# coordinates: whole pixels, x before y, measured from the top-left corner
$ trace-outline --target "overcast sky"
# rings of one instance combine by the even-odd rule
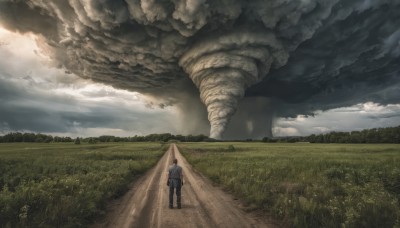
[[[0,133],[4,134],[11,131],[38,132],[59,135],[82,136],[114,135],[125,136],[169,132],[173,134],[205,134],[218,139],[239,139],[316,134],[334,131],[349,131],[400,125],[400,1],[388,0],[377,1],[363,0],[253,0],[170,0],[160,1],[146,0],[136,1],[114,0],[22,1],[0,0]]]
[[[36,44],[34,35],[12,33],[0,27],[0,132],[4,134],[11,131],[30,132],[39,132],[57,135],[80,136],[94,136],[105,135],[128,136],[167,132],[178,134],[182,133],[180,129],[179,112],[172,106],[164,108],[150,107],[141,94],[124,90],[114,89],[113,87],[81,79],[75,75],[53,67],[49,58],[41,53]],[[276,121],[273,130],[275,136],[298,135],[304,135],[334,131],[347,131],[399,125],[400,121],[400,105],[394,104],[384,106],[370,102],[347,107],[339,108],[323,112],[319,112],[313,117],[305,117],[300,115],[296,118],[281,118]]]

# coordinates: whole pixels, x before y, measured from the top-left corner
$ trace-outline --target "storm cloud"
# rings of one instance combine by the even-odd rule
[[[144,135],[160,131],[167,132],[176,132],[176,128],[172,124],[168,124],[171,120],[171,116],[167,114],[165,110],[150,110],[144,107],[139,110],[132,110],[129,106],[134,106],[138,107],[137,103],[142,103],[141,101],[132,97],[132,93],[121,91],[115,92],[115,90],[97,85],[95,89],[89,87],[90,85],[81,85],[83,88],[74,88],[74,95],[69,95],[66,85],[61,85],[55,86],[53,81],[47,81],[43,84],[37,81],[37,75],[33,75],[20,78],[0,76],[0,133],[6,133],[10,131],[20,131],[53,133],[59,135],[92,136],[102,134],[111,134],[124,136],[133,134]],[[75,83],[79,80],[75,79]]]
[[[50,57],[54,65],[83,78],[120,88],[145,94],[153,104],[162,107],[173,105],[181,110],[188,128],[205,128],[204,116],[207,110],[210,127],[210,137],[221,138],[226,130],[226,137],[235,137],[232,132],[241,132],[242,137],[270,136],[272,123],[276,117],[295,117],[300,114],[312,115],[316,112],[370,102],[382,104],[398,104],[400,100],[399,62],[400,54],[400,1],[392,0],[373,1],[365,0],[295,0],[287,1],[269,0],[241,1],[173,0],[169,1],[135,0],[102,0],[36,1],[0,0],[0,24],[10,31],[35,34],[41,53]]]

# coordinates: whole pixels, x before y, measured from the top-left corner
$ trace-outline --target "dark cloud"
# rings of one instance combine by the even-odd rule
[[[235,131],[240,128],[245,136],[271,135],[271,124],[275,117],[286,117],[301,114],[311,115],[317,110],[325,110],[372,101],[382,104],[399,103],[399,70],[397,66],[400,56],[400,20],[398,16],[400,1],[394,0],[371,1],[367,0],[312,0],[276,1],[259,0],[249,1],[215,1],[199,0],[155,1],[123,0],[83,1],[78,0],[62,1],[28,1],[0,0],[0,23],[9,30],[25,33],[31,32],[38,35],[38,44],[43,52],[52,58],[55,64],[83,78],[142,93],[154,98],[154,104],[160,107],[175,105],[183,111],[188,128],[205,129],[204,118],[205,114],[200,105],[200,99],[206,106],[211,127],[210,137],[220,138],[228,126],[227,136],[236,137]],[[266,130],[261,130],[260,126],[265,126]],[[227,125],[232,117],[231,126]]]
[[[0,132],[17,131],[27,131],[49,133],[60,133],[78,135],[85,134],[86,129],[94,129],[98,128],[103,130],[97,132],[94,130],[89,133],[94,134],[107,134],[107,129],[117,129],[127,132],[124,134],[146,134],[153,133],[154,126],[149,126],[149,122],[159,126],[158,129],[163,129],[167,132],[175,132],[169,115],[162,116],[156,112],[146,112],[133,110],[128,106],[123,104],[120,98],[108,100],[92,102],[91,100],[80,100],[75,97],[66,96],[66,94],[56,94],[53,92],[44,90],[39,84],[32,84],[32,79],[27,81],[24,79],[11,80],[0,76]],[[111,98],[119,94],[104,94],[104,96]]]
[[[267,79],[256,85],[248,91],[248,95],[255,95],[274,96],[290,103],[305,103],[309,106],[313,104],[315,109],[324,110],[363,102],[372,101],[384,104],[399,103],[399,90],[400,80],[398,64],[399,60],[399,55],[389,51],[385,46],[389,43],[395,48],[399,47],[398,27],[400,23],[400,19],[396,16],[400,8],[396,3],[382,5],[362,12],[346,10],[343,6],[334,10],[328,19],[327,26],[317,30],[312,39],[305,41],[291,54],[288,62],[284,67],[270,72]],[[350,12],[343,16],[338,21],[334,21],[342,11]],[[269,88],[278,88],[284,91],[276,93],[270,91]],[[300,112],[295,110],[293,114],[297,114]],[[397,44],[393,41],[397,38]],[[282,110],[284,116],[286,110]]]

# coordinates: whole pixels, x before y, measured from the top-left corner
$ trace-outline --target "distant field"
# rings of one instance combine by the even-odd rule
[[[387,145],[311,144],[219,143],[183,143],[179,145],[181,151],[193,166],[215,182],[220,184],[240,198],[248,202],[251,208],[262,209],[286,222],[289,226],[300,227],[400,227],[400,145]]]
[[[167,148],[162,148],[159,143],[121,143],[99,144],[85,144],[77,145],[66,143],[43,144],[35,143],[20,143],[16,144],[0,144],[0,227],[85,227],[93,218],[101,213],[107,200],[122,194],[128,189],[128,185],[135,177],[154,165]]]

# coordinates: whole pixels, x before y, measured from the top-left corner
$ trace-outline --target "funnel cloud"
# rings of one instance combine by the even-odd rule
[[[180,110],[186,126],[204,132],[208,113],[211,138],[241,137],[245,138],[270,136],[275,117],[294,117],[298,115],[312,115],[316,112],[370,102],[386,105],[400,103],[399,61],[400,57],[400,0],[297,0],[287,1],[275,0],[233,1],[209,0],[168,0],[164,1],[142,0],[62,0],[41,1],[0,0],[0,25],[11,31],[36,35],[37,43],[42,53],[50,57],[55,66],[85,79],[144,94],[156,105],[162,107],[174,105]]]

